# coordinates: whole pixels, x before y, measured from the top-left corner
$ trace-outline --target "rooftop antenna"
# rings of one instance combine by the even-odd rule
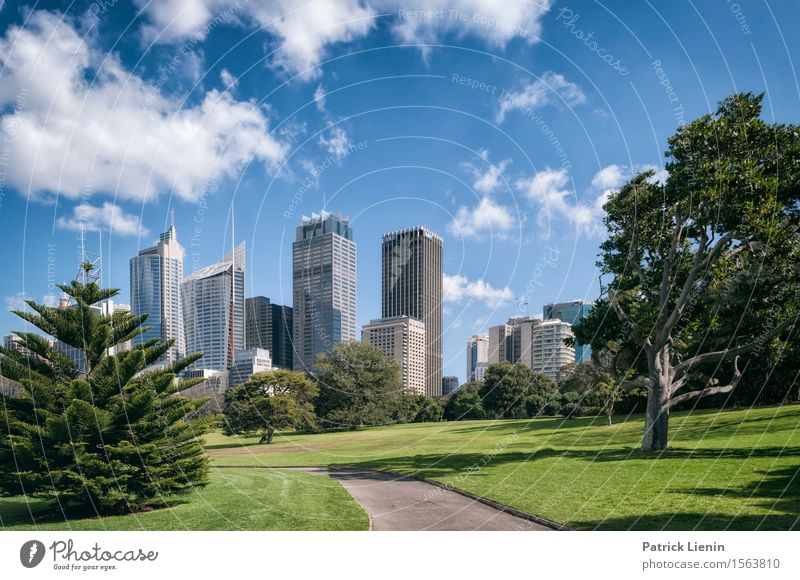
[[[102,261],[102,253],[87,251],[85,239],[85,222],[81,222],[80,226],[79,245],[79,268],[75,280],[84,284],[92,282],[99,283],[101,279]],[[100,232],[100,252],[102,252],[102,232]]]

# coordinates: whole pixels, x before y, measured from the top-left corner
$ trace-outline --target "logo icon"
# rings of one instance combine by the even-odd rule
[[[27,568],[33,568],[40,564],[45,555],[45,547],[43,543],[37,540],[30,540],[23,544],[20,550],[20,560],[23,566]]]

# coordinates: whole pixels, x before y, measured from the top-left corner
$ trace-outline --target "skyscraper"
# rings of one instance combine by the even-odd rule
[[[210,369],[227,372],[233,365],[235,353],[245,348],[245,314],[244,299],[245,277],[245,245],[243,241],[233,251],[221,261],[196,271],[186,278],[181,286],[182,294],[187,353],[203,352],[205,356],[191,365],[191,369]]]
[[[292,345],[293,311],[291,307],[271,303],[269,297],[258,296],[245,299],[246,323],[246,349],[260,348],[269,350],[273,366],[285,369],[293,369],[293,350]]]
[[[531,340],[529,364],[525,364],[534,371],[546,373],[552,380],[557,381],[559,368],[575,361],[575,351],[573,347],[564,344],[564,340],[572,335],[570,324],[557,319],[552,319],[540,323],[533,328]]]
[[[373,320],[362,328],[362,341],[380,349],[386,354],[396,360],[400,367],[401,377],[404,393],[409,394],[423,395],[426,391],[426,352],[425,343],[426,335],[424,323],[414,318],[406,316]]]
[[[442,381],[442,395],[445,396],[449,395],[455,392],[459,387],[459,382],[458,377],[454,376],[443,376]]]
[[[543,316],[544,320],[558,319],[571,325],[577,324],[581,319],[586,317],[593,306],[593,302],[581,300],[571,301],[572,302],[549,304],[545,305],[543,309]],[[575,361],[578,362],[591,360],[591,349],[589,345],[584,345],[575,343]]]
[[[382,317],[410,316],[423,321],[426,331],[426,395],[431,396],[440,396],[442,387],[442,311],[443,239],[425,227],[421,226],[384,234],[382,246]]]
[[[160,239],[156,246],[141,250],[137,256],[130,259],[131,312],[136,315],[150,314],[144,325],[150,328],[134,340],[138,344],[156,338],[162,341],[174,339],[175,343],[163,357],[163,362],[172,363],[186,353],[182,306],[181,285],[183,277],[184,250],[178,242],[174,223],[168,230],[160,235]]]
[[[313,371],[316,356],[330,351],[339,341],[356,339],[356,247],[348,218],[339,214],[323,211],[310,217],[303,216],[301,223],[296,230],[296,239],[293,245],[293,265],[294,369]]]
[[[488,362],[489,343],[489,339],[488,335],[472,335],[467,342],[467,350],[466,354],[467,358],[466,382],[476,381],[475,370],[478,364]]]

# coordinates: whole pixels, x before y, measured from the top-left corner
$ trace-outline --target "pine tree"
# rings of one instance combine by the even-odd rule
[[[192,355],[173,364],[145,370],[171,348],[173,341],[149,340],[111,356],[108,348],[130,341],[144,332],[147,315],[135,315],[124,311],[102,316],[91,306],[118,294],[116,289],[102,289],[95,283],[74,282],[60,287],[75,303],[70,308],[54,308],[27,301],[33,312],[14,313],[64,344],[83,350],[86,356],[79,368],[44,336],[29,332],[17,332],[24,350],[0,349],[0,374],[21,384],[20,395],[3,399],[0,409],[0,495],[37,497],[55,501],[61,509],[78,505],[98,513],[130,511],[192,490],[207,483],[209,464],[199,437],[207,431],[208,423],[186,417],[205,401],[188,399],[177,394],[203,379],[176,380],[176,374],[203,355]]]

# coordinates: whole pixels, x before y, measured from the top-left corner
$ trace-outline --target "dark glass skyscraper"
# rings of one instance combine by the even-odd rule
[[[292,337],[293,329],[293,308],[271,303],[269,298],[262,296],[251,297],[245,300],[246,320],[246,345],[247,349],[258,348],[266,349],[270,351],[273,366],[286,369],[293,369],[293,361]]]
[[[316,356],[330,351],[339,341],[356,339],[356,247],[348,218],[338,214],[322,211],[320,215],[304,216],[296,231],[296,240],[293,244],[293,262],[294,370],[313,371]]]
[[[409,316],[419,319],[426,325],[426,395],[431,396],[442,396],[442,303],[443,265],[443,239],[425,227],[421,226],[384,234],[382,246],[382,317]]]

